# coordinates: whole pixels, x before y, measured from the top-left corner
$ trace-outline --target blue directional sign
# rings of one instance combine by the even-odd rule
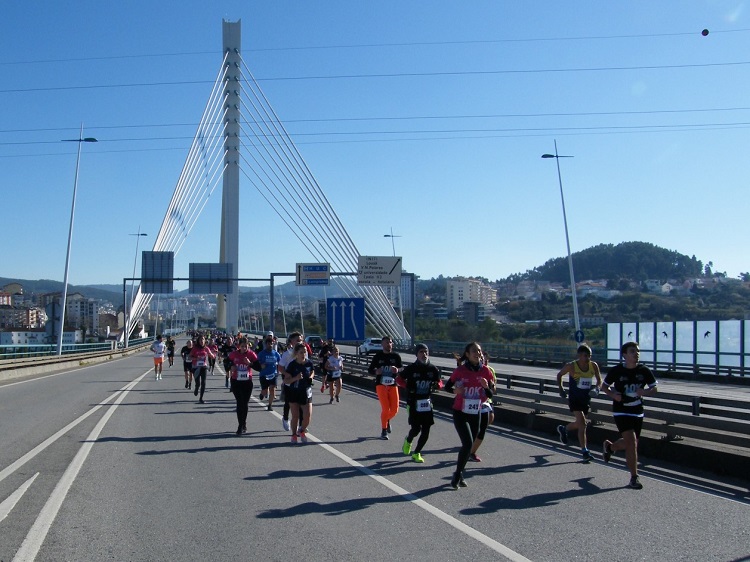
[[[364,339],[365,329],[365,298],[328,298],[326,302],[327,312],[327,324],[326,335],[327,339],[331,339],[349,341],[355,341]]]
[[[582,343],[585,339],[585,335],[583,331],[578,329],[575,333],[575,341],[578,343]]]

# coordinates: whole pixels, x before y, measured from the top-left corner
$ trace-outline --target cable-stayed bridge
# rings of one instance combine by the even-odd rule
[[[309,253],[312,261],[330,263],[332,272],[356,272],[360,253],[333,206],[306,163],[241,55],[241,22],[223,22],[223,57],[194,137],[152,250],[178,254],[209,200],[219,189],[222,199],[219,263],[231,264],[234,277],[238,277],[240,224],[239,215],[240,184],[247,194],[252,193],[264,201]],[[346,295],[365,298],[365,320],[379,332],[409,336],[381,286],[359,285],[351,276],[339,275],[332,279]],[[238,328],[239,304],[238,282],[234,280],[231,294],[219,295],[217,325],[234,333]],[[145,313],[153,296],[142,292],[139,285],[131,306],[129,327]],[[324,226],[316,217],[326,216]]]

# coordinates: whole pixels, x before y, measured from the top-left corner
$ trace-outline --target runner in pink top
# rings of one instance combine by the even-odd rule
[[[249,400],[251,396],[253,387],[252,374],[252,369],[260,370],[260,366],[257,362],[257,356],[253,351],[249,350],[249,345],[246,338],[240,338],[238,345],[238,349],[230,353],[228,358],[231,362],[230,376],[231,390],[235,397],[237,405],[236,410],[238,425],[236,433],[238,435],[247,431],[246,421],[247,419]]]
[[[206,385],[206,376],[209,362],[209,358],[216,357],[205,343],[205,336],[199,335],[196,341],[196,345],[194,345],[190,352],[190,356],[192,359],[192,367],[194,374],[195,385],[194,394],[197,397],[200,392],[199,403],[204,403],[203,397]]]
[[[446,385],[445,390],[456,394],[453,406],[453,413],[454,425],[461,441],[461,448],[458,454],[456,469],[451,480],[451,485],[454,489],[467,486],[463,478],[462,473],[468,461],[474,441],[479,431],[481,404],[488,398],[492,397],[495,387],[492,374],[488,367],[482,363],[482,353],[481,346],[474,341],[466,345],[463,355],[459,358],[459,366],[452,374]]]

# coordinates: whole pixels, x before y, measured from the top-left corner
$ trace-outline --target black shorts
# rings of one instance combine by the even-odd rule
[[[342,379],[341,375],[334,377],[329,373],[330,374],[327,374],[324,381],[331,384],[338,380],[339,382]]]
[[[174,357],[174,350],[170,350],[172,351],[168,351],[167,354],[168,357]]]
[[[183,360],[183,370],[187,372],[192,372],[192,362],[184,362]]]
[[[569,395],[569,408],[571,412],[581,411],[585,415],[589,413],[590,405],[590,397],[586,396],[577,396]]]
[[[298,388],[286,387],[285,391],[286,395],[286,399],[289,403],[296,404],[303,406],[312,403],[312,387],[304,387]]]
[[[271,378],[273,379],[268,379],[262,376],[259,377],[260,381],[261,388],[262,390],[266,390],[271,386],[275,387],[276,385],[277,377]]]
[[[630,416],[626,415],[613,416],[618,430],[621,434],[628,431],[634,430],[637,437],[640,437],[643,421],[643,417]]]

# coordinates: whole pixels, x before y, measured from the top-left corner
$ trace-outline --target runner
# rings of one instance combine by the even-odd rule
[[[577,349],[577,359],[565,365],[557,374],[557,380],[560,396],[568,399],[570,411],[574,413],[575,421],[565,425],[558,425],[557,430],[561,443],[568,445],[568,432],[576,430],[583,460],[588,462],[593,459],[587,445],[587,437],[586,433],[588,421],[586,417],[589,411],[592,392],[595,396],[601,387],[602,381],[599,367],[597,363],[590,360],[592,353],[591,348],[585,344],[581,344]],[[563,389],[562,378],[566,373],[569,378],[568,393]],[[597,379],[594,386],[593,378]]]
[[[162,340],[162,335],[160,334],[156,336],[156,341],[151,345],[150,349],[153,353],[155,380],[161,380],[164,357],[166,346]]]
[[[207,375],[208,361],[212,354],[211,350],[205,344],[205,336],[201,334],[197,339],[196,344],[191,351],[192,362],[195,384],[194,395],[198,396],[200,392],[199,403],[204,404],[203,398],[206,387],[206,379]]]
[[[445,387],[446,391],[450,392],[455,390],[455,397],[453,405],[453,415],[454,425],[461,441],[461,447],[458,454],[456,469],[451,479],[450,485],[454,489],[467,486],[462,474],[479,431],[481,403],[487,398],[491,398],[494,391],[491,372],[487,366],[482,364],[482,353],[481,346],[474,341],[466,345],[463,355],[460,358],[461,364],[452,374]]]
[[[213,375],[216,362],[216,358],[218,357],[219,349],[215,339],[212,339],[208,345],[209,348],[213,354],[213,357],[209,357],[209,369],[211,374]]]
[[[399,398],[398,389],[395,383],[395,377],[402,368],[402,361],[399,354],[392,352],[393,342],[391,336],[382,336],[382,350],[375,353],[368,369],[368,373],[376,376],[376,391],[381,407],[381,439],[387,440],[391,429],[390,420],[397,416],[399,405]]]
[[[261,367],[259,375],[261,387],[261,400],[265,399],[265,394],[268,393],[268,403],[267,407],[268,411],[272,411],[272,406],[275,396],[277,376],[279,373],[279,363],[281,359],[281,355],[274,349],[275,343],[273,336],[265,336],[265,349],[258,353],[258,362]]]
[[[612,408],[614,420],[621,437],[613,443],[606,439],[603,448],[603,460],[608,463],[614,451],[625,450],[626,463],[631,475],[629,487],[635,489],[643,488],[638,476],[637,465],[637,447],[644,416],[643,397],[656,394],[658,383],[649,368],[639,362],[640,353],[638,343],[630,341],[622,345],[621,352],[624,361],[609,370],[602,384],[602,389],[613,401]]]
[[[471,452],[469,457],[469,461],[476,462],[481,462],[481,458],[476,454],[483,441],[485,436],[487,427],[494,422],[494,408],[492,398],[487,397],[481,404],[480,413],[480,421],[479,430],[473,444]],[[495,370],[489,365],[489,356],[485,351],[483,354],[483,364],[487,366],[492,375],[493,386],[496,388],[496,377]]]
[[[293,347],[294,359],[286,366],[284,374],[284,381],[287,386],[286,390],[291,410],[291,443],[297,443],[297,437],[303,443],[307,443],[307,429],[311,420],[312,408],[312,390],[314,370],[314,364],[308,359],[307,348],[303,343],[298,343]],[[300,423],[300,411],[303,416]]]
[[[229,378],[231,367],[231,361],[229,358],[230,354],[237,349],[235,342],[236,340],[230,335],[225,341],[221,347],[220,352],[223,358],[223,365],[225,373],[225,387],[229,387]]]
[[[321,346],[318,356],[320,360],[319,366],[316,368],[320,373],[322,383],[321,386],[321,393],[324,393],[328,385],[328,377],[329,371],[326,366],[328,357],[332,354],[334,343],[333,338],[329,341],[323,340]],[[330,391],[331,395],[333,395],[333,390]]]
[[[415,362],[406,366],[397,377],[397,382],[407,390],[407,405],[410,429],[401,449],[405,455],[411,455],[412,460],[417,463],[424,463],[421,452],[429,437],[431,427],[434,423],[431,395],[433,389],[442,388],[443,386],[439,369],[429,362],[429,348],[424,344],[418,344],[415,349],[417,358]],[[416,448],[412,451],[411,446],[413,440],[418,434],[419,438]]]
[[[292,332],[287,339],[287,350],[283,353],[279,362],[281,372],[284,373],[288,365],[294,360],[295,356],[294,349],[297,344],[301,342],[303,336],[298,332]],[[290,429],[289,421],[290,401],[289,403],[288,385],[285,379],[281,391],[284,402],[282,420],[282,426],[286,432]]]
[[[238,342],[238,349],[229,354],[229,358],[232,364],[230,369],[231,377],[231,390],[235,397],[236,401],[236,412],[238,423],[238,427],[236,431],[236,435],[240,435],[248,430],[246,423],[248,412],[248,405],[253,388],[252,373],[253,364],[258,367],[256,354],[248,349],[248,342],[246,338],[241,338]]]
[[[192,358],[190,354],[193,347],[193,343],[192,339],[188,339],[185,346],[183,346],[180,353],[183,361],[183,366],[185,378],[185,388],[190,390],[192,383],[193,378],[192,365]]]
[[[342,385],[342,373],[344,360],[340,355],[340,351],[338,347],[334,345],[324,364],[324,384],[327,384],[329,388],[330,399],[329,404],[331,404],[335,401],[340,403],[340,396]]]
[[[170,336],[168,336],[166,341],[167,351],[168,363],[170,368],[173,366],[174,360],[176,341]]]

